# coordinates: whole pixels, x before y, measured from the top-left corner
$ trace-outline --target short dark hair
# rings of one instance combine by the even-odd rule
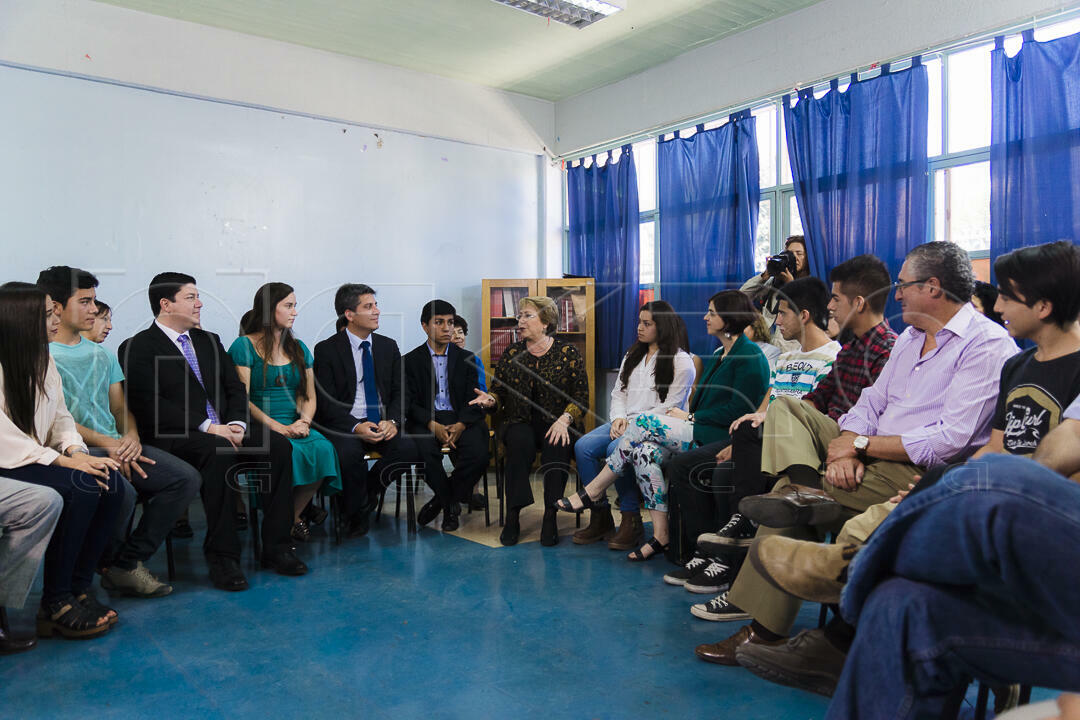
[[[724,331],[734,336],[742,333],[753,321],[757,313],[749,296],[744,292],[737,290],[725,290],[717,293],[710,298],[709,303],[724,322]]]
[[[826,329],[828,322],[827,307],[829,299],[829,292],[825,285],[820,279],[811,276],[794,280],[785,284],[778,292],[779,301],[785,301],[794,312],[799,313],[804,310],[809,313],[810,321],[820,329]]]
[[[977,280],[973,296],[978,298],[982,308],[982,314],[996,323],[1000,325],[1004,325],[1002,316],[993,309],[999,295],[998,289],[992,284]]]
[[[784,247],[787,249],[789,245],[794,243],[798,243],[802,244],[805,251],[806,247],[806,243],[804,235],[792,235],[786,238]]]
[[[907,254],[906,260],[910,262],[918,280],[934,277],[938,279],[949,300],[956,303],[968,303],[974,292],[976,279],[970,259],[966,251],[955,243],[944,241],[934,241],[917,246]]]
[[[1066,240],[1029,247],[1021,248],[1000,256],[995,260],[994,267],[1000,293],[1019,301],[1022,294],[1024,304],[1029,306],[1040,300],[1046,300],[1052,304],[1050,320],[1060,326],[1076,321],[1080,313],[1080,248]]]
[[[452,304],[440,299],[436,299],[428,302],[422,308],[420,320],[422,324],[428,324],[433,316],[451,315],[456,317],[456,310]]]
[[[36,284],[56,302],[64,307],[77,290],[82,290],[96,288],[99,284],[97,278],[87,271],[62,265],[48,267],[40,272]]]
[[[467,336],[469,332],[468,327],[468,322],[461,316],[455,314],[454,321],[455,327],[461,328],[465,336]]]
[[[160,302],[164,299],[174,302],[181,287],[187,284],[196,284],[195,278],[188,274],[177,272],[163,272],[154,276],[148,289],[148,295],[153,315],[157,318],[161,309]]]
[[[860,296],[865,298],[874,313],[883,313],[889,297],[892,281],[888,268],[879,258],[869,254],[865,254],[851,258],[833,268],[829,276],[830,282],[841,284],[843,293],[849,298]]]
[[[347,310],[354,310],[359,303],[359,299],[362,295],[371,294],[376,294],[374,289],[365,284],[359,283],[348,283],[340,286],[335,294],[334,303],[335,311],[339,319],[343,319]]]
[[[112,309],[110,305],[104,301],[99,298],[95,298],[95,304],[98,309],[98,314],[99,316],[103,315],[107,313],[111,313]]]

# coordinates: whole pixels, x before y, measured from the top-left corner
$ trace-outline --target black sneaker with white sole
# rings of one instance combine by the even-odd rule
[[[684,584],[684,588],[691,593],[704,594],[716,594],[728,590],[735,574],[730,566],[714,560],[700,570]]]
[[[743,554],[750,545],[756,534],[758,525],[740,513],[735,513],[724,527],[716,533],[706,533],[699,536],[697,540],[697,547],[699,552],[708,556],[722,556],[736,554]]]
[[[684,586],[687,580],[694,576],[697,572],[710,563],[709,559],[695,554],[691,559],[684,567],[665,574],[663,577],[664,582],[670,585],[679,586]]]
[[[729,621],[746,620],[751,619],[751,615],[727,601],[728,592],[724,593],[704,604],[696,604],[691,607],[691,615],[705,620],[722,622]]]

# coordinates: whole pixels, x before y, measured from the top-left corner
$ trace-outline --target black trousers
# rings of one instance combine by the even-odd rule
[[[44,555],[43,602],[50,602],[72,594],[81,594],[90,587],[97,563],[110,539],[124,500],[124,491],[120,475],[111,470],[107,481],[108,491],[101,490],[94,477],[85,473],[54,465],[33,464],[18,468],[2,470],[4,477],[51,488],[60,494],[64,502],[63,511]]]
[[[242,445],[237,449],[221,436],[195,431],[183,438],[153,438],[151,444],[183,460],[198,470],[202,477],[201,494],[207,519],[207,531],[203,546],[206,557],[219,557],[240,560],[241,547],[235,525],[236,497],[244,485],[256,488],[264,517],[261,530],[263,554],[271,555],[291,547],[290,531],[293,519],[292,496],[292,446],[288,439],[255,421],[249,421]]]
[[[669,504],[670,544],[667,557],[678,565],[688,562],[694,551],[698,535],[716,530],[721,516],[727,507],[727,496],[713,491],[711,484],[713,472],[717,466],[715,455],[730,443],[726,441],[718,441],[675,455],[662,466],[668,484]]]
[[[768,476],[763,477],[761,471],[764,424],[754,429],[749,422],[743,422],[737,429],[732,438],[732,462],[716,466],[711,485],[727,498],[728,507],[723,510],[719,527],[726,523],[732,514],[737,513],[740,501],[745,497],[769,493],[776,480]]]
[[[540,455],[545,509],[553,507],[556,501],[564,496],[569,472],[569,465],[573,452],[574,430],[570,433],[571,442],[564,446],[556,446],[547,441],[545,435],[552,424],[535,419],[532,423],[510,423],[503,427],[502,434],[506,449],[505,471],[504,476],[507,507],[512,510],[531,505],[534,501],[530,480],[531,467],[538,451]]]
[[[424,462],[426,479],[431,478],[435,480],[431,487],[442,486],[445,490],[445,497],[439,497],[444,506],[453,501],[468,502],[478,481],[487,468],[489,456],[489,438],[487,424],[481,421],[466,427],[456,442],[456,449],[451,449],[450,456],[454,469],[448,478],[443,467],[441,445],[431,432],[417,426],[410,426],[410,433]],[[450,425],[458,421],[454,411],[435,411],[435,421],[445,425]]]
[[[337,450],[342,472],[344,513],[347,518],[369,513],[374,509],[381,494],[392,482],[415,465],[422,465],[424,461],[413,439],[399,432],[390,440],[372,444],[363,441],[359,436],[340,433],[326,433]],[[426,481],[438,497],[445,497],[445,490],[437,478],[427,477]],[[369,470],[365,455],[371,452],[378,452],[381,457]]]

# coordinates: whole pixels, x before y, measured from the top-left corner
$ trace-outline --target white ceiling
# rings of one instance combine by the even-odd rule
[[[488,0],[97,0],[112,5],[353,56],[554,101],[623,79],[697,47],[813,4],[821,0],[625,0],[625,10],[584,29],[571,28]]]

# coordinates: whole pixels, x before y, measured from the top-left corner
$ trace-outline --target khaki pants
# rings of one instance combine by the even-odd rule
[[[866,511],[849,519],[844,525],[836,537],[836,543],[840,545],[854,544],[861,545],[866,543],[870,536],[898,505],[887,501],[869,507]]]
[[[882,507],[899,489],[904,489],[921,470],[914,464],[875,460],[866,467],[862,482],[851,492],[824,483],[825,491],[851,512],[847,516],[854,521],[851,527],[817,528],[810,527],[774,528],[759,527],[757,536],[780,535],[804,540],[821,541],[821,531],[834,530],[847,541],[863,541],[886,516],[891,508]],[[840,434],[836,423],[802,401],[778,398],[770,408],[767,416],[762,471],[778,472],[796,463],[821,468],[826,456],[829,442]],[[789,633],[801,606],[801,600],[776,589],[757,573],[748,561],[742,567],[728,595],[729,601],[747,612],[770,631],[782,635]],[[790,484],[786,477],[780,477],[773,489],[778,490]],[[779,411],[772,427],[774,431],[770,436],[770,420],[775,408]],[[783,449],[778,445],[793,445]]]

